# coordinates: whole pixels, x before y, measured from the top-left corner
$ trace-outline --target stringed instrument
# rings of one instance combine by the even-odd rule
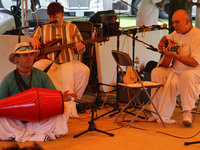
[[[34,59],[36,60],[34,61],[37,61],[41,59],[50,59],[47,56],[47,54],[53,52],[58,51],[64,49],[76,47],[76,45],[75,47],[76,43],[72,43],[58,46],[52,46],[54,45],[62,40],[61,38],[57,39],[56,39],[47,43],[48,44],[41,44],[40,55]],[[98,42],[98,43],[100,42],[109,41],[109,37],[100,37],[98,38],[90,39],[82,41],[80,42],[85,45],[85,44],[89,44],[94,42]]]
[[[171,64],[173,60],[173,58],[164,54],[162,51],[163,50],[159,50],[157,51],[161,52],[161,56],[159,62],[158,63],[158,67],[170,67]],[[168,47],[167,45],[168,50],[176,53],[178,48],[179,48],[179,45],[178,44],[171,41],[168,41]]]

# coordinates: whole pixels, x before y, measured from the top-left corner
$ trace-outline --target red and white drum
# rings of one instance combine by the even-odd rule
[[[57,90],[48,89],[40,88],[33,88],[17,94],[9,97],[2,100],[0,100],[0,117],[1,117],[20,120],[25,121],[35,122],[39,122],[44,120],[49,119],[55,116],[63,114],[64,110],[64,103],[61,92]]]

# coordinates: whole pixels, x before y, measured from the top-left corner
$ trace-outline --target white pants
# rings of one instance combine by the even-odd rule
[[[199,88],[200,78],[200,70],[196,69],[187,70],[185,71],[181,74],[174,72],[171,68],[157,67],[152,70],[151,76],[151,80],[155,82],[159,82],[164,84],[164,87],[160,88],[153,100],[154,104],[158,111],[164,121],[166,120],[170,120],[171,117],[174,111],[176,103],[176,97],[179,93],[180,94],[182,107],[182,111],[190,110],[194,108],[195,106],[195,102],[198,100],[200,92],[200,86]],[[155,94],[155,89],[151,89],[151,95]],[[158,116],[152,113],[153,117],[158,120]],[[154,110],[152,104],[150,109]]]
[[[79,100],[82,96],[88,83],[90,72],[89,68],[84,64],[79,61],[72,61],[70,62],[61,64],[53,63],[53,64],[47,73],[51,79],[57,90],[59,90],[63,92],[69,90],[69,92],[74,92],[78,94],[78,98]],[[41,70],[43,70],[53,61],[46,59],[41,59],[34,64],[34,68],[35,67]]]
[[[55,141],[56,137],[62,136],[67,134],[68,132],[67,122],[69,117],[71,113],[71,106],[70,102],[65,102],[64,105],[64,112],[63,114],[44,121],[42,121],[38,123],[31,122],[27,123],[24,124],[22,121],[13,119],[1,118],[0,119],[0,139],[3,140],[10,140],[14,138],[16,142],[35,141],[44,141],[44,140],[46,136],[50,137],[48,138]]]

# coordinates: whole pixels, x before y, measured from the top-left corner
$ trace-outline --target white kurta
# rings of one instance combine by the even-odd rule
[[[136,26],[144,26],[142,25],[148,26],[157,25],[158,23],[159,12],[159,8],[157,7],[156,3],[163,1],[161,0],[142,0],[141,3],[140,8],[139,8],[136,20]]]
[[[81,99],[82,96],[88,83],[89,75],[90,71],[88,67],[82,63],[78,61],[72,61],[70,62],[60,64],[54,63],[53,64],[50,69],[47,73],[48,75],[51,79],[53,83],[57,90],[59,90],[63,92],[68,91],[71,93],[77,93],[78,97],[76,98]],[[34,64],[34,68],[35,67],[41,70],[43,70],[53,61],[46,59],[41,59]],[[74,117],[78,117],[76,108],[76,104],[74,101],[74,105],[72,109],[72,116]]]
[[[90,73],[90,69],[84,64],[79,61],[76,61],[76,57],[77,55],[72,47],[71,48],[63,47],[63,48],[60,52],[59,56],[58,56],[55,61],[56,53],[57,52],[52,52],[48,54],[48,58],[50,58],[50,60],[46,59],[41,59],[35,63],[34,64],[33,66],[39,69],[43,70],[47,67],[54,61],[53,65],[52,65],[47,73],[48,74],[57,90],[59,90],[63,92],[66,91],[73,92],[77,93],[78,97],[76,98],[81,99],[81,98],[88,83]],[[81,34],[78,29],[74,24],[68,22],[64,22],[62,26],[58,27],[56,27],[52,25],[45,25],[40,28],[39,25],[37,28],[31,36],[32,37],[36,37],[41,40],[42,44],[47,44],[50,42],[54,41],[56,39],[62,39],[61,43],[57,42],[55,46],[60,46],[60,44],[64,46],[72,44],[82,40],[82,38]],[[73,116],[75,117],[79,116],[77,114],[76,107],[76,103],[74,103]],[[82,57],[81,56],[82,54],[78,56]],[[85,50],[84,48],[83,53]]]
[[[33,141],[45,141],[43,140],[47,137],[52,140],[55,140],[56,138],[67,134],[68,132],[67,122],[69,117],[71,113],[71,102],[65,102],[64,105],[64,112],[62,115],[56,116],[50,119],[36,123],[31,122],[27,123],[24,124],[22,121],[13,119],[1,118],[0,119],[0,139],[3,140],[9,140],[16,139],[14,140],[18,142]]]
[[[151,74],[151,80],[157,82],[163,83],[165,88],[161,88],[158,92],[153,101],[159,113],[164,121],[170,120],[171,117],[174,111],[176,103],[176,97],[179,93],[180,94],[182,106],[182,110],[184,111],[193,109],[195,106],[195,102],[198,100],[200,92],[199,83],[200,85],[200,66],[194,67],[189,67],[174,59],[172,67],[170,68],[159,67],[154,69],[153,70]],[[199,46],[200,36],[200,30],[195,27],[193,27],[193,28],[189,33],[182,35],[183,34],[178,34],[174,31],[172,34],[168,35],[167,36],[168,41],[169,39],[180,45],[180,46],[178,50],[179,55],[190,57],[192,57],[200,64],[200,44]],[[159,118],[154,114],[152,114],[155,119]],[[152,90],[152,95],[155,91],[156,90]],[[151,105],[151,109],[153,110],[153,108]]]
[[[69,62],[61,64],[53,63],[50,70],[47,73],[51,79],[55,86],[57,90],[64,92],[68,90],[70,93],[74,92],[78,94],[78,99],[80,99],[81,98],[88,83],[89,75],[90,71],[88,67],[82,63],[78,61],[72,61],[70,62]],[[43,70],[53,61],[46,59],[41,59],[34,64],[34,68],[35,67],[41,70]]]

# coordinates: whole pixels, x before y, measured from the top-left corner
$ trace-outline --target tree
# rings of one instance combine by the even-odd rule
[[[183,9],[187,11],[189,15],[191,24],[192,22],[192,15],[191,13],[192,7],[188,7],[187,3],[193,0],[170,0],[169,7],[169,19],[168,17],[169,25],[169,29],[170,27],[169,32],[170,33],[174,31],[174,29],[172,25],[172,17],[175,11],[179,9]]]

